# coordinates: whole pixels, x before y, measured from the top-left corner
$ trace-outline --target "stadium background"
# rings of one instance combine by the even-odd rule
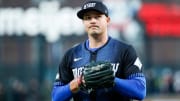
[[[51,101],[51,88],[58,68],[58,64],[64,53],[67,49],[80,42],[85,40],[87,37],[84,31],[81,21],[76,16],[76,11],[80,9],[80,5],[84,0],[0,0],[0,101]],[[109,26],[109,32],[112,37],[124,41],[133,45],[137,51],[144,65],[144,69],[147,80],[147,94],[146,101],[179,101],[180,87],[180,53],[180,1],[178,0],[103,0],[110,9],[111,24]]]

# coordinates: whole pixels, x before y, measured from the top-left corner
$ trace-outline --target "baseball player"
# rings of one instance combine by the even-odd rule
[[[53,86],[52,93],[52,101],[69,101],[71,98],[75,101],[130,101],[134,99],[139,100],[143,100],[146,95],[146,82],[145,77],[142,71],[142,66],[141,62],[132,46],[119,41],[112,38],[108,35],[107,27],[110,22],[110,18],[108,14],[108,10],[106,6],[102,2],[92,0],[94,1],[88,1],[83,4],[81,10],[77,11],[77,16],[81,19],[83,23],[88,36],[88,39],[78,45],[71,48],[66,52],[59,65],[59,70],[57,74],[55,82]]]

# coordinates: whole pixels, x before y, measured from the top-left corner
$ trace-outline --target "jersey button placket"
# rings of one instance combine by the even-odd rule
[[[91,52],[91,59],[90,60],[91,62],[96,61],[97,53],[98,52]]]

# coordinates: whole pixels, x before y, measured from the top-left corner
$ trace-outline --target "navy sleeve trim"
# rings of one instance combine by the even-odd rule
[[[54,86],[61,86],[66,85],[64,83],[57,81],[55,83],[54,81]]]
[[[144,74],[142,73],[135,73],[133,74],[129,76],[128,75],[128,79],[131,79],[137,77],[144,77]]]

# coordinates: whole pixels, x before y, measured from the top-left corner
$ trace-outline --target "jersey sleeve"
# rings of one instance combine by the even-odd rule
[[[122,95],[127,96],[130,98],[137,99],[137,100],[141,100],[145,98],[146,94],[146,80],[144,75],[142,71],[142,64],[139,58],[136,53],[134,48],[132,46],[128,46],[128,47],[125,51],[123,58],[123,67],[124,67],[123,69],[124,75],[126,79],[115,78],[115,85],[114,89],[122,94]]]
[[[71,53],[69,52],[67,52],[62,59],[59,65],[59,70],[56,76],[56,78],[53,86],[52,93],[52,101],[65,101],[70,100],[70,99],[72,96],[72,92],[70,90],[70,85],[69,83],[73,78],[72,70],[70,68],[70,59]]]
[[[66,84],[70,82],[74,77],[73,78],[73,73],[70,67],[71,65],[70,66],[71,62],[71,59],[72,53],[70,50],[66,52],[59,65],[59,68],[58,73],[56,77],[56,81],[55,79],[56,82],[61,82],[62,84]]]
[[[125,77],[128,78],[133,75],[134,76],[142,76],[143,75],[142,72],[142,67],[143,67],[141,62],[139,58],[136,53],[135,49],[131,46],[129,46],[126,50],[123,57],[123,61],[124,73]]]

